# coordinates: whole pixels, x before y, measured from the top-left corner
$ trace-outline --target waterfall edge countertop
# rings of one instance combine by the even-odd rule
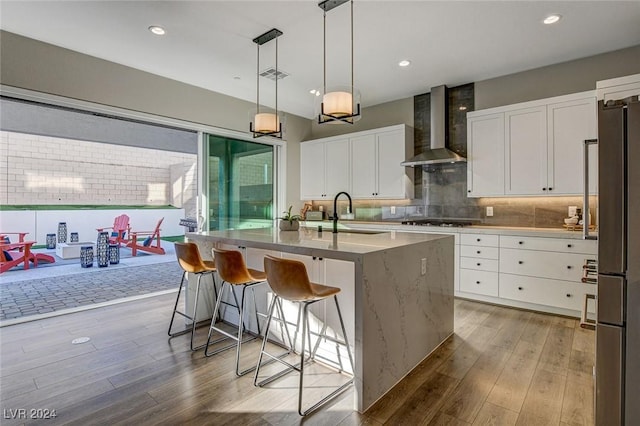
[[[269,250],[285,251],[290,253],[343,260],[356,261],[363,255],[380,251],[432,241],[448,237],[441,234],[411,233],[392,230],[374,230],[366,231],[354,229],[342,229],[338,234],[333,234],[330,229],[318,233],[317,228],[301,227],[299,231],[280,231],[276,228],[257,228],[251,229],[187,233],[186,237],[193,240],[206,240],[212,237],[225,244],[244,246],[249,242],[251,247]]]
[[[211,248],[215,246],[246,248],[244,252],[249,267],[262,269],[263,257],[267,254],[298,259],[305,262],[310,278],[320,283],[341,288],[339,298],[347,332],[354,348],[354,382],[356,390],[354,404],[357,411],[364,412],[414,368],[453,333],[454,307],[454,235],[377,230],[373,231],[347,230],[333,234],[330,229],[318,234],[317,228],[302,228],[298,231],[279,231],[276,227],[238,230],[188,233],[186,238],[197,243],[203,256],[210,256]],[[267,293],[257,297],[259,311],[266,304]],[[330,316],[326,316],[325,321],[333,330],[337,329]]]

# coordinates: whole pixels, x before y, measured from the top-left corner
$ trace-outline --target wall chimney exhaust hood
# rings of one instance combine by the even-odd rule
[[[430,125],[431,129],[430,138],[430,147],[423,152],[401,163],[401,166],[412,167],[443,163],[467,162],[465,158],[445,147],[447,136],[447,97],[446,86],[442,85],[431,88],[430,100],[431,104],[430,113]]]

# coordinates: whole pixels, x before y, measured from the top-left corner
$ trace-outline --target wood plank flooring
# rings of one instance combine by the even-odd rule
[[[353,410],[353,390],[347,391],[332,404],[303,420],[297,414],[297,376],[293,375],[263,388],[254,388],[252,375],[236,378],[233,372],[235,352],[231,350],[207,359],[201,351],[190,353],[187,335],[167,340],[166,331],[175,295],[166,295],[0,329],[0,397],[3,425],[44,423],[31,417],[31,409],[55,410],[56,417],[46,421],[46,425],[65,424],[126,424],[293,425],[302,423],[324,425],[481,425],[593,425],[593,396],[594,332],[580,329],[577,320],[460,300],[456,300],[455,334],[363,415]],[[344,379],[330,370],[314,365],[306,382],[309,387],[304,403],[312,402],[326,391],[326,387]],[[243,365],[255,362],[260,342],[254,341],[243,347]],[[71,340],[85,336],[92,338],[88,343],[72,345]],[[14,418],[20,409],[25,409],[26,418]],[[205,338],[207,329],[199,330],[199,339]]]

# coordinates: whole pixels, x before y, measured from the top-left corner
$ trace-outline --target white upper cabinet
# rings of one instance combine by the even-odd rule
[[[412,156],[413,146],[413,130],[404,125],[389,127],[344,135],[339,138],[329,138],[301,143],[301,200],[313,200],[332,199],[339,191],[347,191],[355,199],[383,198],[388,199],[404,199],[413,197],[412,169],[400,166],[401,162]],[[323,145],[322,153],[314,145]],[[316,176],[309,176],[309,169]]]
[[[472,197],[489,196],[581,195],[583,191],[583,141],[597,137],[597,127],[595,91],[580,93],[468,113],[468,195]],[[590,170],[595,171],[597,163],[596,150],[592,147],[590,153]],[[590,176],[590,192],[596,193],[597,174],[592,172]],[[502,160],[497,160],[502,155]]]
[[[301,144],[300,171],[301,200],[319,200],[333,198],[339,191],[348,191],[350,187],[349,176],[350,163],[349,148],[349,139],[331,139],[306,142]]]
[[[504,195],[504,113],[480,115],[473,115],[469,113],[467,120],[468,161],[467,165],[468,181],[468,195],[474,197]]]
[[[542,106],[505,112],[505,164],[506,180],[505,191],[507,195],[546,195],[548,190],[546,161],[547,155],[546,141],[547,137],[546,107]]]
[[[376,146],[376,134],[370,134],[351,138],[351,152],[352,158],[357,159],[352,162],[351,175],[352,181],[351,196],[358,198],[373,198],[377,189],[377,184],[378,176],[377,171],[378,167],[377,160],[378,158]]]
[[[640,74],[636,74],[627,76],[605,80],[596,82],[597,99],[605,101],[624,99],[631,96],[636,96],[640,95]]]
[[[548,135],[547,181],[551,194],[570,195],[581,193],[584,189],[583,177],[584,169],[584,140],[597,138],[596,100],[595,95],[578,100],[551,104],[547,106]],[[597,193],[597,148],[594,144],[589,149],[590,193]]]

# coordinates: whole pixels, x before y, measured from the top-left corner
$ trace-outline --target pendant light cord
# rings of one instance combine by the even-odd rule
[[[350,1],[351,8],[351,87],[352,103],[351,107],[352,109],[351,114],[353,114],[353,107],[355,102],[354,95],[354,41],[353,18],[353,0]]]
[[[260,111],[259,106],[259,92],[260,94],[259,85],[259,81],[260,77],[259,73],[260,51],[259,53],[260,47],[259,43],[258,45],[257,43],[257,70],[256,74],[257,80],[256,79],[257,85],[256,108],[256,114],[259,114]]]
[[[326,95],[326,10],[324,10],[323,17],[323,95]]]
[[[278,114],[278,81],[279,77],[278,68],[278,39],[276,36],[275,43],[275,71],[276,69],[275,76],[275,106],[276,132],[280,131],[280,122]]]

